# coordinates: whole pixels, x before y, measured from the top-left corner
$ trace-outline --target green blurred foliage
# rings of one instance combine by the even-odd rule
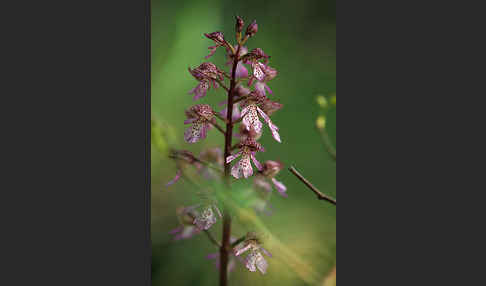
[[[267,151],[257,155],[259,161],[280,159],[287,167],[293,165],[322,191],[336,198],[336,165],[326,152],[315,126],[317,117],[323,113],[322,108],[316,101],[317,95],[324,95],[328,105],[326,112],[326,129],[335,147],[336,129],[335,93],[336,89],[336,44],[335,1],[224,1],[220,0],[200,1],[168,1],[152,0],[152,113],[154,119],[152,137],[152,277],[153,285],[217,285],[217,272],[214,265],[205,258],[208,253],[217,251],[204,235],[199,235],[190,240],[173,242],[167,232],[178,226],[175,210],[179,205],[190,205],[196,203],[198,190],[186,182],[180,181],[168,189],[164,185],[176,175],[175,163],[167,157],[167,148],[187,149],[198,155],[203,148],[223,145],[223,136],[215,130],[210,131],[207,139],[196,144],[188,144],[183,141],[185,110],[193,104],[192,96],[187,94],[197,83],[186,69],[197,66],[204,61],[211,43],[202,33],[223,30],[227,39],[233,41],[234,15],[241,15],[247,24],[256,18],[260,31],[247,43],[250,49],[259,47],[272,57],[269,64],[280,72],[269,84],[274,93],[269,97],[282,103],[284,107],[272,116],[272,121],[279,126],[282,143],[275,142],[266,126],[261,142]],[[230,285],[322,285],[336,263],[336,207],[316,199],[308,189],[285,169],[276,177],[288,187],[288,198],[281,197],[274,191],[271,198],[274,215],[257,217],[252,212],[238,213],[233,228],[236,236],[252,231],[266,233],[265,245],[272,253],[267,274],[251,273],[240,265],[230,276]],[[220,89],[209,91],[207,96],[198,102],[210,104],[215,108],[226,97]],[[224,53],[221,48],[210,60],[224,68]],[[243,187],[232,199],[238,202],[249,202],[244,196],[251,194]],[[221,222],[210,229],[219,240],[221,233]],[[245,210],[245,204],[238,209]]]

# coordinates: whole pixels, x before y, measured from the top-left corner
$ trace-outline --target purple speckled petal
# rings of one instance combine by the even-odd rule
[[[206,81],[200,81],[198,85],[189,92],[189,94],[195,94],[193,98],[193,100],[196,100],[206,96],[207,91],[209,88],[209,83]]]
[[[257,257],[255,252],[250,252],[250,254],[246,257],[245,261],[245,265],[247,269],[251,272],[255,272],[256,270],[255,264],[256,262]]]
[[[261,253],[258,252],[256,255],[255,263],[259,271],[263,274],[265,274],[268,266],[268,264],[267,262]]]
[[[253,173],[253,170],[251,164],[250,154],[244,153],[242,153],[242,156],[239,162],[233,166],[231,170],[231,174],[236,178],[238,179],[242,177],[246,178],[250,177]]]
[[[229,163],[241,155],[242,151],[241,150],[236,153],[227,157],[226,159],[226,163]]]
[[[265,71],[264,73],[265,67],[265,65],[259,62],[257,62],[252,64],[253,71],[253,75],[260,81],[263,81],[265,77]]]
[[[186,129],[186,130],[184,133],[184,138],[186,142],[191,143],[195,143],[200,140],[201,136],[201,133],[203,128],[203,124],[198,122],[194,122],[193,125]]]
[[[257,106],[258,113],[263,117],[265,121],[268,125],[271,131],[273,137],[277,142],[281,143],[281,139],[280,136],[278,132],[279,128],[275,125],[272,122],[268,116],[258,107]]]
[[[244,108],[242,112],[244,115],[242,120],[243,124],[247,127],[247,130],[251,130],[252,126],[256,133],[261,133],[262,125],[262,124],[259,119],[257,110],[260,109],[256,106],[254,105],[250,105],[245,108]]]

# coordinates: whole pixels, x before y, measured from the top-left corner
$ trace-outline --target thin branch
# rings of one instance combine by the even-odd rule
[[[220,126],[215,122],[210,121],[208,122],[212,125],[219,131],[224,135],[226,135],[226,134],[223,128]]]
[[[180,152],[176,150],[172,152],[174,153],[170,155],[169,154],[169,158],[176,159],[182,159],[188,161],[190,160],[195,161],[204,165],[219,172],[223,172],[224,171],[220,168],[206,161],[202,160],[195,156],[191,154],[184,153],[180,153]]]
[[[214,112],[214,114],[217,118],[221,120],[225,123],[227,124],[228,122],[229,121],[218,112]]]
[[[222,81],[218,79],[215,79],[219,85],[225,89],[227,91],[229,91],[228,87],[226,87]]]
[[[236,103],[248,98],[248,96],[240,96],[239,98],[235,99],[233,103]]]
[[[244,115],[240,116],[240,118],[232,122],[233,126],[234,125],[242,121],[243,120],[243,116]]]
[[[301,181],[312,191],[316,194],[318,199],[321,200],[325,200],[335,205],[336,205],[336,199],[326,195],[320,191],[315,187],[305,178],[292,166],[288,170],[292,173]]]
[[[318,128],[320,134],[326,149],[326,150],[332,158],[335,162],[336,160],[336,151],[332,145],[329,136],[327,132],[324,128]]]

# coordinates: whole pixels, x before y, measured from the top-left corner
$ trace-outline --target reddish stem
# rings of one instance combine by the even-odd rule
[[[240,45],[239,44],[234,57],[230,82],[230,87],[228,92],[227,113],[227,120],[225,136],[224,167],[224,178],[228,186],[230,185],[230,163],[226,162],[226,158],[231,155],[232,139],[232,134],[233,126],[232,121],[234,98],[233,93],[236,83],[236,70],[239,58]],[[223,211],[223,224],[222,245],[220,249],[220,286],[227,286],[227,281],[229,252],[231,249],[230,241],[231,229],[231,218],[226,206]]]

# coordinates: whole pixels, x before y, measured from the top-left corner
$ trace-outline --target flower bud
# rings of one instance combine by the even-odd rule
[[[256,20],[255,20],[247,27],[246,31],[246,35],[248,35],[250,37],[254,36],[257,32],[258,30],[258,26],[256,22]]]
[[[326,118],[323,116],[319,116],[316,121],[316,124],[317,128],[321,129],[321,130],[325,128],[326,122]]]
[[[320,95],[318,96],[317,96],[316,100],[320,107],[321,106],[322,108],[326,108],[328,106],[328,102],[324,96]]]
[[[241,33],[243,29],[244,23],[243,19],[239,16],[236,16],[236,23],[235,28],[237,33]]]

